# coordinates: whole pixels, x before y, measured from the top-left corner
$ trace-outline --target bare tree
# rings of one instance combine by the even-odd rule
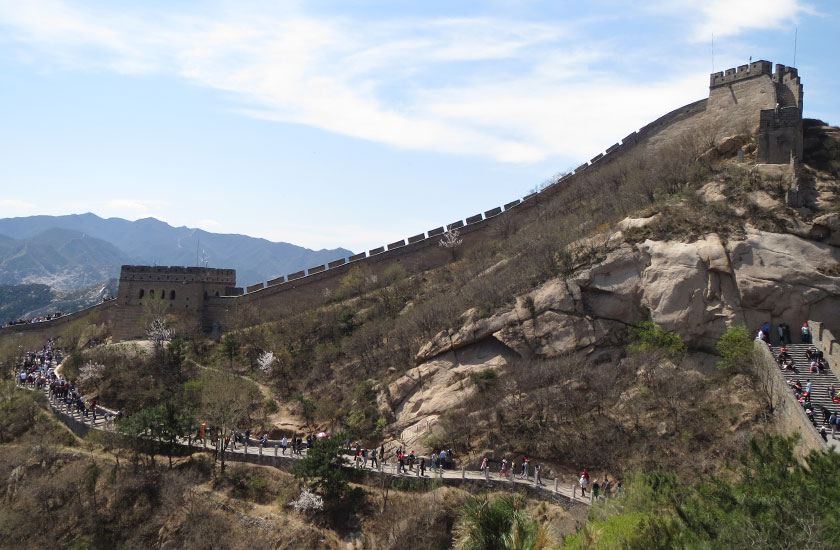
[[[247,417],[248,411],[253,399],[251,388],[240,378],[230,373],[214,371],[207,375],[202,386],[201,411],[209,424],[217,430],[218,438],[222,446],[226,436],[230,436],[237,425]],[[225,471],[224,453],[221,453],[221,472]]]

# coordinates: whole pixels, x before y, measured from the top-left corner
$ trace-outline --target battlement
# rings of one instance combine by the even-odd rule
[[[775,70],[772,76],[774,82],[785,83],[791,80],[798,78],[798,71],[796,68],[779,64],[775,64]]]
[[[122,266],[118,298],[114,303],[114,336],[119,339],[137,336],[145,332],[143,316],[147,309],[199,320],[203,328],[214,334],[224,329],[229,316],[236,308],[254,305],[257,313],[281,305],[323,299],[336,289],[339,279],[355,267],[365,265],[375,272],[381,272],[391,265],[400,264],[410,273],[417,273],[451,262],[453,253],[438,246],[443,234],[456,228],[466,248],[486,237],[488,228],[529,218],[545,200],[560,193],[574,180],[593,177],[593,185],[597,185],[599,169],[639,148],[649,154],[687,135],[699,136],[713,127],[721,136],[758,131],[758,160],[762,163],[788,163],[792,157],[801,158],[802,148],[801,117],[803,90],[797,68],[776,64],[760,60],[711,75],[709,96],[673,110],[611,145],[574,170],[536,192],[510,202],[373,249],[241,288],[236,286],[236,270],[177,266]]]
[[[217,283],[224,284],[234,287],[236,282],[236,271],[232,269],[221,269],[201,267],[166,266],[149,266],[123,265],[121,268],[120,281],[176,282],[185,283],[193,282],[202,283]]]
[[[772,62],[764,60],[759,60],[746,65],[742,65],[735,68],[731,68],[721,72],[713,73],[710,76],[710,88],[713,88],[730,84],[736,82],[763,75],[771,76],[772,72]],[[777,64],[777,70],[783,66]]]

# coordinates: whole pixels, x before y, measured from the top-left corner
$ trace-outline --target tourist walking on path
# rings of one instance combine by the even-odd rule
[[[536,464],[534,469],[535,475],[535,483],[539,485],[543,485],[543,483],[541,479],[541,469],[542,469],[540,464]]]
[[[586,497],[586,490],[588,487],[590,479],[590,475],[588,473],[586,469],[584,469],[581,474],[579,481],[581,489],[581,493],[582,497]]]
[[[480,469],[480,470],[483,474],[485,473],[487,469],[488,461],[487,457],[484,457],[481,464]]]

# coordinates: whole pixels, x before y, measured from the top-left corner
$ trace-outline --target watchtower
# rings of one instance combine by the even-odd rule
[[[242,290],[236,288],[236,273],[234,269],[222,269],[195,267],[168,266],[145,266],[123,265],[121,269],[117,300],[120,313],[115,322],[114,332],[119,340],[143,334],[142,317],[150,313],[176,316],[200,322],[204,305],[204,300],[210,297],[231,296],[240,294]]]

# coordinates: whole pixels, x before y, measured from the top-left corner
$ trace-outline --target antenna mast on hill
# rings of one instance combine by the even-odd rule
[[[199,250],[200,240],[200,236],[197,236],[196,255],[196,267],[200,267],[199,260]]]
[[[714,56],[714,35],[712,32],[711,46],[712,66],[712,73],[716,72],[715,71]]]
[[[798,25],[795,29],[794,49],[793,62],[793,66],[796,67],[797,48],[798,30]]]

